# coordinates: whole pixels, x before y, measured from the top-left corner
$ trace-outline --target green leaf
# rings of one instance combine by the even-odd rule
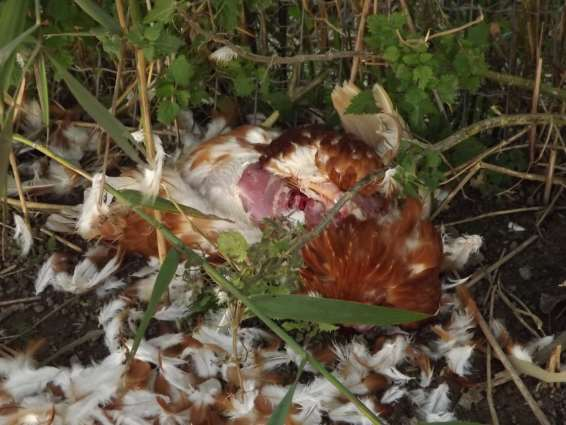
[[[7,0],[1,5],[0,16],[0,48],[3,48],[20,35],[24,29],[26,13],[28,9],[29,2],[26,0]],[[11,78],[14,67],[15,59],[15,54],[11,54],[9,58],[0,68],[0,96],[3,97],[5,91],[12,82]],[[2,113],[0,109],[0,117]]]
[[[379,306],[370,305],[354,302],[299,295],[258,295],[250,298],[260,309],[272,318],[312,321],[335,324],[362,324],[379,326],[394,325],[422,320],[428,317],[426,314]]]
[[[163,99],[160,103],[158,107],[158,113],[157,117],[160,122],[167,125],[172,123],[180,112],[180,108],[177,103],[169,99]]]
[[[131,136],[127,128],[119,121],[77,80],[52,56],[48,53],[48,58],[65,81],[70,91],[84,109],[112,138],[117,145],[133,160],[138,163],[141,162],[138,153],[130,142],[131,141],[135,142]]]
[[[34,25],[29,28],[4,45],[0,49],[0,68],[4,64],[20,44],[27,37],[35,31],[38,27],[38,25]]]
[[[74,0],[77,5],[87,14],[93,19],[101,25],[107,30],[113,33],[120,33],[120,27],[117,21],[103,9],[99,6],[94,1],[90,0]]]
[[[363,90],[353,98],[350,104],[347,108],[345,112],[347,114],[370,114],[379,112],[374,98],[371,90]]]
[[[384,50],[383,58],[389,62],[395,62],[399,59],[400,55],[399,47],[395,46],[390,46]]]
[[[453,104],[456,99],[456,97],[458,90],[458,79],[455,75],[451,74],[445,74],[440,77],[436,90],[443,101],[449,104]]]
[[[241,5],[241,0],[213,0],[213,4],[215,9],[215,12],[218,18],[218,22],[223,29],[228,32],[233,32],[238,25],[240,15]]]
[[[132,205],[146,207],[144,208],[149,208],[163,212],[179,213],[179,209],[186,215],[190,217],[220,220],[229,222],[231,221],[211,214],[205,214],[194,208],[181,204],[177,204],[177,206],[167,199],[161,197],[157,197],[154,199],[147,199],[141,192],[128,189],[119,191]]]
[[[191,95],[190,97],[190,92],[187,90],[177,90],[175,94],[175,99],[176,97],[177,102],[181,107],[182,108],[188,108],[190,101]]]
[[[237,96],[241,97],[245,97],[249,96],[253,93],[255,88],[255,84],[254,79],[242,73],[235,76],[234,81],[234,88]]]
[[[178,55],[175,59],[171,64],[169,68],[169,71],[175,83],[182,87],[186,87],[189,86],[190,80],[194,76],[195,70],[191,63],[190,64],[185,55]]]
[[[0,134],[0,199],[6,195],[6,185],[9,161],[9,155],[11,151],[12,133],[12,127],[13,109],[11,109],[4,120]]]
[[[151,22],[160,22],[165,23],[169,22],[171,17],[175,11],[177,4],[175,0],[156,0],[154,7],[152,8],[144,18],[144,22],[148,23]]]
[[[157,41],[160,37],[163,30],[163,24],[154,24],[145,27],[144,32],[143,34],[145,39],[150,41],[153,42]]]
[[[475,422],[463,421],[449,421],[447,422],[419,422],[418,425],[483,425],[483,424]]]
[[[273,412],[267,424],[268,425],[285,425],[288,414],[292,403],[292,399],[297,385],[306,363],[305,358],[301,363],[298,370],[295,380],[288,390],[284,397]]]
[[[149,324],[156,311],[157,306],[168,287],[176,272],[180,259],[180,255],[175,249],[171,249],[165,259],[156,278],[152,293],[150,299],[134,338],[132,349],[128,356],[133,359],[140,343],[143,338]]]
[[[218,249],[222,255],[237,262],[243,262],[247,258],[247,254],[249,247],[248,243],[241,233],[234,231],[228,231],[220,234],[218,238]]]
[[[48,85],[45,58],[43,55],[40,55],[35,65],[36,83],[41,110],[42,116],[42,121],[45,127],[49,127],[49,100]]]
[[[413,70],[413,80],[417,82],[418,86],[422,89],[426,89],[430,82],[434,77],[433,69],[429,66],[424,65],[420,65]]]
[[[164,56],[172,54],[177,52],[180,47],[184,45],[184,42],[178,37],[174,35],[168,31],[164,31],[154,45],[156,50],[156,56]]]

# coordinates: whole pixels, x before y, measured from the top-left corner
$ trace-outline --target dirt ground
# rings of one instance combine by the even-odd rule
[[[482,279],[473,289],[473,296],[487,319],[489,285],[500,284],[514,304],[523,302],[530,310],[533,316],[522,315],[521,319],[540,333],[557,335],[566,330],[566,285],[559,286],[566,281],[566,210],[560,208],[566,204],[563,195],[539,227],[536,223],[542,211],[532,211],[490,217],[466,223],[447,226],[449,232],[461,234],[480,234],[484,239],[481,258],[465,272],[477,272],[494,263],[533,235],[539,235],[538,239],[499,268],[491,279]],[[0,269],[0,346],[20,350],[30,342],[41,338],[45,339],[45,346],[38,354],[39,361],[62,366],[78,361],[85,363],[102,358],[107,354],[97,320],[97,315],[102,303],[94,294],[79,297],[55,292],[50,288],[29,302],[24,299],[34,296],[34,280],[39,267],[50,256],[48,237],[39,233],[31,255],[24,259],[20,258],[7,231],[4,256]],[[525,207],[534,204],[527,195],[533,192],[534,187],[523,184],[510,196],[486,196],[472,189],[466,189],[464,196],[459,196],[450,207],[435,220],[438,224],[473,218],[494,211]],[[485,355],[475,355],[474,373],[468,380],[451,383],[458,402],[457,412],[459,419],[487,423],[491,422],[485,390],[486,373]],[[509,381],[494,388],[493,395],[500,423],[525,425],[536,423],[531,411],[514,384]],[[566,423],[566,388],[540,384],[537,380],[525,378],[528,388],[553,424]],[[505,324],[513,337],[520,342],[530,341],[534,335],[514,315],[522,308],[518,306],[513,310],[498,296],[495,301],[494,316]],[[503,371],[501,364],[496,359],[492,363],[494,374]],[[485,351],[485,343],[478,332],[478,350]],[[512,231],[509,222],[522,227],[523,231]],[[408,403],[401,403],[397,409],[412,409]],[[401,421],[405,412],[398,411],[393,416]],[[130,264],[139,263],[140,259],[132,258]],[[44,216],[37,216],[37,223],[44,221]],[[69,250],[56,243],[57,250]],[[120,273],[127,277],[128,267]]]

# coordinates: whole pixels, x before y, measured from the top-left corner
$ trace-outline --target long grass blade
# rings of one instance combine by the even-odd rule
[[[0,200],[6,195],[6,187],[7,175],[9,163],[9,157],[11,149],[12,129],[13,109],[11,109],[4,121],[2,128],[0,132]]]
[[[120,33],[120,27],[117,21],[103,9],[99,6],[94,1],[90,0],[74,0],[75,3],[87,14],[93,19],[101,25],[107,30],[111,32],[116,34]]]
[[[61,75],[72,93],[79,103],[91,116],[112,138],[117,145],[135,162],[140,163],[140,158],[138,153],[130,142],[133,141],[127,128],[114,117],[88,90],[65,69],[52,55],[47,54],[47,57]]]
[[[146,208],[150,208],[158,211],[165,212],[178,213],[180,209],[185,214],[190,217],[199,218],[211,219],[231,222],[231,220],[226,219],[210,214],[203,213],[197,209],[181,204],[176,204],[162,197],[157,197],[151,200],[146,198],[141,192],[134,190],[126,189],[121,191],[124,197],[133,205],[141,206]]]
[[[4,65],[4,64],[10,57],[22,42],[38,28],[38,25],[34,25],[29,28],[4,45],[0,49],[0,66]]]
[[[25,18],[29,3],[27,0],[8,0],[1,5],[0,12],[0,48],[6,47],[9,43],[18,37],[23,31],[25,23]],[[15,56],[13,51],[0,67],[0,99],[3,99],[4,92],[11,82],[11,77],[15,61]]]
[[[380,326],[394,325],[413,322],[426,319],[429,315],[400,309],[370,305],[354,302],[332,299],[299,295],[258,295],[250,298],[256,305],[272,318],[281,319],[290,319],[337,324],[358,324]]]
[[[303,371],[304,367],[306,363],[306,359],[303,359],[302,363],[300,364],[298,372],[296,376],[295,380],[288,390],[284,397],[273,412],[267,424],[268,425],[285,425],[288,414],[291,406],[294,393],[298,382]]]
[[[157,306],[163,295],[167,290],[169,284],[175,275],[180,259],[179,253],[175,249],[171,249],[167,255],[162,265],[156,279],[150,299],[139,326],[136,331],[131,351],[129,354],[130,359],[134,358],[136,352],[151,320],[156,312]]]
[[[46,69],[45,58],[43,55],[40,55],[37,60],[35,64],[35,73],[38,96],[41,108],[41,116],[43,124],[47,129],[49,126],[49,103],[48,82]]]

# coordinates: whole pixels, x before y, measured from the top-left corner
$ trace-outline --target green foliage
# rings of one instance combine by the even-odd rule
[[[370,114],[379,112],[377,108],[376,103],[371,90],[364,90],[354,97],[349,105],[346,110],[346,114]]]
[[[242,4],[241,0],[212,0],[216,18],[216,22],[219,24],[220,28],[227,32],[233,32],[238,25],[239,20],[242,8]]]
[[[390,65],[380,77],[380,81],[392,97],[402,116],[407,118],[412,129],[418,133],[425,135],[436,135],[436,125],[445,122],[437,102],[453,107],[458,99],[459,94],[463,89],[474,93],[479,87],[486,68],[484,55],[488,45],[488,25],[484,23],[475,26],[464,32],[443,36],[428,42],[423,34],[411,34],[406,30],[405,17],[402,13],[394,13],[389,16],[381,15],[373,15],[368,18],[368,29],[367,44],[385,59]]]
[[[419,192],[420,187],[433,191],[437,188],[443,177],[445,169],[441,157],[439,153],[428,149],[423,149],[418,146],[407,141],[403,140],[396,160],[397,166],[396,180],[400,183],[405,196],[415,197]]]
[[[143,50],[145,57],[150,61],[161,58],[176,53],[184,43],[175,33],[162,22],[153,22],[155,23],[146,24],[142,26],[133,28],[128,34],[128,40],[135,46]]]
[[[228,231],[220,234],[218,240],[218,248],[220,252],[224,257],[237,263],[243,263],[247,258],[247,254],[249,246],[242,234],[236,231]]]

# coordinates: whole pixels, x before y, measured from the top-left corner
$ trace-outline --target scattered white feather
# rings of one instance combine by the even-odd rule
[[[381,183],[380,184],[379,189],[380,193],[387,198],[390,198],[400,191],[401,187],[399,182],[395,177],[398,171],[397,167],[393,168],[390,168],[386,170],[385,174]]]
[[[448,396],[449,388],[447,384],[443,383],[436,388],[428,392],[421,389],[414,390],[410,394],[412,400],[417,406],[422,419],[427,422],[444,422],[456,419],[454,413],[450,411],[450,400]]]
[[[471,367],[470,359],[474,349],[473,345],[466,345],[462,346],[453,348],[446,353],[446,358],[449,369],[455,373],[460,376],[464,376],[469,375]]]
[[[44,291],[47,286],[51,285],[55,277],[55,272],[53,269],[53,263],[55,255],[56,254],[52,254],[47,261],[45,261],[39,271],[35,281],[35,289],[36,295]]]
[[[349,402],[338,407],[334,409],[329,412],[329,416],[332,421],[338,422],[342,422],[354,425],[369,425],[373,423],[369,419],[364,416],[360,415],[358,409],[353,403]],[[379,417],[376,406],[374,401],[369,398],[365,398],[361,400],[375,415]]]
[[[229,129],[228,124],[225,117],[220,115],[211,120],[208,124],[205,134],[202,141],[206,141],[221,134]]]
[[[381,403],[386,404],[391,404],[395,403],[401,399],[407,394],[407,390],[402,386],[394,385],[387,389],[383,394],[380,400]]]
[[[58,368],[46,366],[38,369],[33,369],[29,367],[24,367],[16,369],[10,372],[2,384],[3,391],[8,392],[17,403],[24,397],[35,394],[43,390],[47,384],[53,380],[60,372]]]
[[[238,58],[238,53],[231,48],[227,46],[223,46],[215,51],[209,55],[209,59],[217,63],[221,64],[225,64],[234,60]]]
[[[508,221],[508,230],[510,230],[512,232],[522,232],[526,231],[526,228],[516,223],[510,221],[509,223]]]
[[[103,194],[104,189],[103,185],[104,181],[104,175],[99,173],[93,176],[92,185],[89,191],[85,191],[85,198],[77,224],[77,229],[80,235],[86,239],[92,239],[98,235],[98,227],[102,220],[108,215],[110,198]]]
[[[21,250],[21,256],[27,256],[33,244],[33,238],[30,229],[21,216],[14,214],[14,218],[15,228],[14,238],[19,246]]]
[[[443,237],[443,247],[445,267],[452,270],[460,270],[466,265],[472,255],[478,253],[483,243],[483,238],[478,235],[464,235],[456,238],[452,238],[445,235]]]
[[[519,344],[513,344],[510,350],[510,355],[520,360],[527,361],[525,362],[533,363],[533,360],[531,354],[525,347]]]
[[[186,306],[181,306],[174,304],[170,304],[172,305],[166,306],[161,308],[155,313],[154,318],[161,321],[174,321],[179,320],[187,316],[190,312],[190,308]]]
[[[163,148],[161,139],[156,135],[154,135],[155,153],[153,163],[150,167],[143,169],[143,179],[141,191],[146,199],[153,199],[159,195],[165,157],[165,153]]]

